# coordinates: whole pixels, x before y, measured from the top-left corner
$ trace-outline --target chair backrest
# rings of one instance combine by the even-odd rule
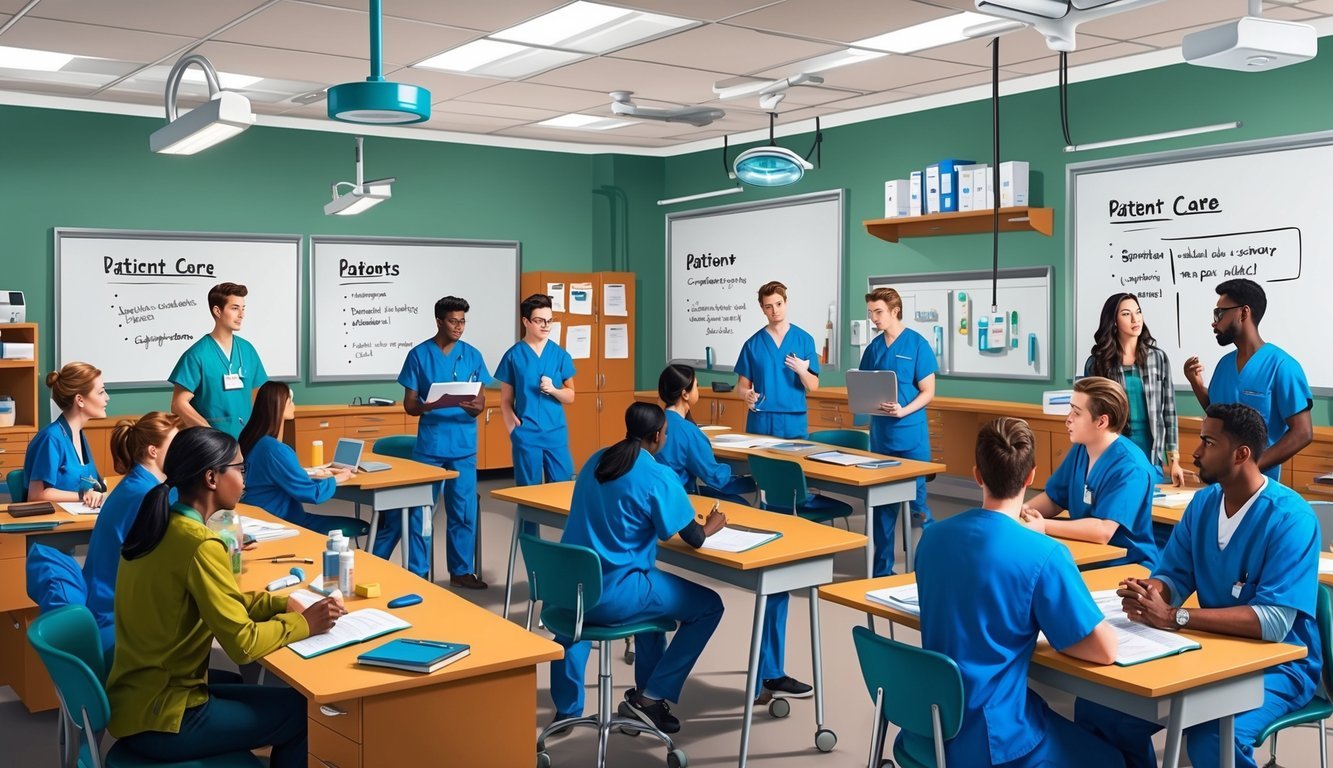
[[[750,455],[749,464],[753,478],[762,495],[762,508],[780,511],[795,512],[795,506],[804,502],[809,494],[804,471],[798,462],[757,455]]]
[[[1311,501],[1308,502],[1315,514],[1320,528],[1321,546],[1321,551],[1327,551],[1333,542],[1333,502],[1327,501]]]
[[[39,615],[28,628],[28,638],[50,675],[69,721],[82,732],[86,723],[93,733],[82,733],[83,738],[95,750],[98,736],[106,727],[110,714],[110,707],[104,686],[106,671],[98,626],[91,612],[84,605],[70,605]]]
[[[880,636],[864,626],[854,626],[853,637],[863,677],[872,701],[876,698],[877,689],[883,691],[883,717],[903,730],[918,736],[933,739],[932,705],[938,707],[943,739],[947,741],[955,736],[961,728],[964,702],[963,682],[957,664],[948,656],[902,643]]]
[[[1333,700],[1333,587],[1320,583],[1317,594],[1316,615],[1317,626],[1319,631],[1323,662],[1321,673],[1323,691],[1326,698]]]
[[[831,429],[813,432],[809,436],[809,440],[837,446],[862,450],[869,450],[869,433],[860,430],[846,429]]]
[[[602,586],[601,560],[596,552],[586,547],[549,541],[523,533],[520,537],[520,546],[528,575],[530,593],[533,601],[541,601],[545,606],[585,613],[600,601]]]
[[[377,454],[410,460],[416,443],[416,435],[390,435],[378,439],[373,443],[372,451]]]
[[[21,503],[27,501],[27,484],[23,469],[14,469],[7,473],[6,478],[7,488],[12,502],[17,503]]]

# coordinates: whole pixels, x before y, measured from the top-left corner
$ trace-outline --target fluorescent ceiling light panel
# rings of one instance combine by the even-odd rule
[[[429,58],[413,66],[419,68],[432,69],[463,74],[512,79],[519,79],[586,58],[585,54],[575,52],[546,49],[486,39],[481,39]]]
[[[225,72],[217,72],[220,86],[224,89],[244,89],[262,80],[264,78]],[[196,69],[187,69],[181,78],[183,82],[202,85],[206,84],[206,80],[202,72]]]
[[[873,37],[853,42],[852,46],[903,54],[907,54],[969,39],[973,37],[1022,28],[1021,23],[972,12],[965,12],[918,24]]]
[[[491,38],[594,54],[600,54],[671,33],[687,27],[697,26],[699,22],[681,18],[615,7],[579,0],[531,20],[492,34]]]
[[[815,57],[788,65],[784,69],[810,74],[822,72],[836,68],[875,59],[889,55],[888,52],[855,48],[847,49]]]
[[[0,46],[0,68],[51,72],[58,71],[76,57],[72,55],[31,49]]]
[[[540,126],[569,129],[590,130],[608,130],[630,125],[630,121],[619,120],[604,117],[573,113],[552,118],[536,124]]]

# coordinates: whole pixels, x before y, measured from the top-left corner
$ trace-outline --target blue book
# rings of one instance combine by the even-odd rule
[[[399,638],[386,643],[357,657],[357,662],[364,665],[386,667],[422,673],[431,673],[470,654],[470,646],[466,644],[452,643],[439,641]]]

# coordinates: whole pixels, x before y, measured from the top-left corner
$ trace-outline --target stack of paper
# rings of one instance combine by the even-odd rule
[[[700,548],[710,550],[734,553],[744,552],[779,538],[783,535],[779,532],[752,529],[734,525],[725,527],[712,535],[706,538]]]
[[[920,616],[920,609],[917,585],[914,583],[868,591],[866,595],[867,599],[913,615]]]
[[[100,512],[100,508],[93,508],[82,502],[57,502],[61,509],[67,513],[73,515],[95,515]]]
[[[1170,508],[1185,508],[1192,500],[1197,489],[1185,489],[1177,491],[1167,492],[1159,490],[1155,491],[1152,501],[1152,505]]]
[[[713,437],[712,441],[719,446],[735,448],[754,448],[771,446],[784,441],[769,437],[758,437],[740,434],[724,434]]]
[[[878,461],[877,457],[846,453],[834,450],[825,452],[809,454],[806,458],[814,460],[844,466],[854,466]]]
[[[1115,665],[1128,666],[1201,648],[1200,643],[1179,633],[1154,628],[1130,621],[1122,609],[1122,599],[1116,594],[1116,590],[1104,590],[1091,593],[1107,622],[1115,631],[1119,644]]]
[[[300,532],[295,528],[242,516],[240,518],[243,534],[250,537],[259,542],[278,540],[297,536]]]
[[[1321,557],[1319,560],[1318,569],[1318,573],[1322,575],[1329,574],[1333,574],[1333,558]]]

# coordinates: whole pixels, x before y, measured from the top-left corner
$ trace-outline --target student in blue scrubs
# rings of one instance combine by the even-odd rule
[[[238,438],[251,412],[253,393],[269,379],[253,344],[235,334],[241,329],[245,314],[246,285],[224,282],[213,287],[208,294],[209,307],[215,323],[213,330],[198,340],[183,353],[169,377],[174,386],[171,410],[181,417],[186,426],[209,426]]]
[[[1311,411],[1313,405],[1312,394],[1303,370],[1298,362],[1283,350],[1260,337],[1258,327],[1266,311],[1266,295],[1261,286],[1249,279],[1232,279],[1219,284],[1216,289],[1219,298],[1213,312],[1213,331],[1219,346],[1235,345],[1236,349],[1223,356],[1206,388],[1203,382],[1204,367],[1197,357],[1189,357],[1185,364],[1185,374],[1199,402],[1205,409],[1212,403],[1242,403],[1256,409],[1265,421],[1269,443],[1259,458],[1259,469],[1274,481],[1280,480],[1281,465],[1309,444],[1313,438]]]
[[[860,370],[893,370],[896,374],[898,392],[896,401],[882,403],[870,423],[871,450],[881,454],[922,461],[931,461],[931,452],[925,407],[933,400],[935,393],[935,377],[938,367],[933,349],[920,333],[905,327],[902,321],[902,299],[895,289],[881,286],[865,295],[868,317],[880,334],[871,341],[862,356],[859,366]],[[892,574],[895,556],[894,534],[898,518],[897,504],[875,506],[873,530],[875,553],[872,575],[881,576]],[[924,476],[916,479],[916,495],[910,506],[913,513],[928,523],[931,519]]]
[[[731,467],[715,460],[709,439],[691,419],[690,414],[692,408],[699,398],[699,390],[694,369],[686,365],[670,364],[659,375],[658,393],[665,406],[667,426],[673,438],[656,453],[657,460],[673,470],[687,492],[726,500],[745,505],[751,504],[742,494],[753,493],[756,488],[752,477],[733,475]]]
[[[695,520],[695,511],[673,471],[653,458],[667,441],[668,427],[662,408],[644,403],[632,403],[625,413],[627,438],[592,455],[580,471],[574,489],[570,514],[561,542],[587,547],[598,553],[602,561],[602,600],[584,614],[588,623],[620,624],[664,617],[680,622],[669,645],[663,633],[636,635],[635,687],[626,691],[621,713],[636,716],[668,734],[681,729],[667,702],[678,702],[685,680],[720,621],[724,604],[714,591],[681,577],[655,568],[657,542],[678,535],[694,548],[726,525],[725,514],[713,511],[702,525]],[[572,645],[567,638],[555,637],[567,649],[563,659],[552,662],[551,687],[557,721],[582,715],[584,699],[584,673],[591,645],[587,640]]]
[[[1041,493],[1024,506],[1021,520],[1033,530],[1064,538],[1122,547],[1128,551],[1125,557],[1102,565],[1106,566],[1135,563],[1151,569],[1158,564],[1159,550],[1153,535],[1151,511],[1157,473],[1137,446],[1121,433],[1128,418],[1129,405],[1124,391],[1118,383],[1102,377],[1085,377],[1075,382],[1070,411],[1065,423],[1072,445]],[[1068,509],[1069,520],[1053,518]]]
[[[495,379],[501,382],[501,411],[510,435],[515,481],[520,486],[570,480],[574,473],[564,406],[574,403],[574,363],[567,351],[548,339],[553,316],[550,296],[535,294],[525,298],[519,307],[525,336],[504,354],[495,372]],[[525,522],[523,532],[537,535],[537,525]]]
[[[945,654],[957,663],[963,680],[964,706],[961,729],[944,747],[948,765],[1014,768],[1059,767],[1102,768],[1124,765],[1114,747],[1058,715],[1028,685],[1028,667],[1040,631],[1058,651],[1080,660],[1103,665],[1114,662],[1118,646],[1117,638],[1089,593],[1065,545],[1024,528],[1017,520],[1025,492],[1035,475],[1035,438],[1027,423],[1005,416],[982,427],[977,436],[973,474],[982,491],[983,505],[926,527],[919,544],[916,576],[920,602],[922,648]],[[914,754],[934,755],[930,740],[904,734],[905,748]]]
[[[359,527],[366,524],[349,517],[313,514],[306,511],[302,504],[321,504],[333,497],[337,484],[351,478],[351,469],[319,469],[313,476],[302,466],[294,450],[283,441],[286,420],[294,418],[294,401],[289,385],[278,381],[270,381],[263,384],[256,395],[252,413],[238,441],[245,460],[246,485],[242,502],[257,506],[286,521],[322,534],[351,525]]]
[[[1316,614],[1320,541],[1318,522],[1308,503],[1295,492],[1261,473],[1258,462],[1268,442],[1263,415],[1245,404],[1227,403],[1208,406],[1193,459],[1201,478],[1212,485],[1196,493],[1176,528],[1151,579],[1127,579],[1118,590],[1128,619],[1159,629],[1183,629],[1305,646],[1306,657],[1264,671],[1264,702],[1257,708],[1237,715],[1234,720],[1234,744],[1221,744],[1217,720],[1185,729],[1186,748],[1193,766],[1219,766],[1221,749],[1234,750],[1237,768],[1255,768],[1251,743],[1268,724],[1308,703],[1318,689],[1323,660]],[[1162,727],[1082,700],[1076,703],[1076,718],[1118,745],[1132,768],[1157,766],[1151,736]],[[1199,608],[1180,607],[1191,594],[1197,596]]]
[[[470,304],[462,298],[446,296],[435,303],[436,335],[414,347],[406,357],[397,382],[404,387],[404,408],[409,415],[420,416],[413,460],[458,472],[458,477],[444,482],[447,565],[452,586],[470,589],[484,589],[488,586],[475,571],[474,560],[477,517],[477,416],[486,408],[484,391],[467,401],[445,397],[426,402],[432,384],[450,382],[477,382],[488,385],[492,380],[480,351],[462,340]],[[401,514],[383,516],[374,549],[376,554],[387,558],[400,535]],[[410,561],[426,556],[420,509],[411,513]]]
[[[750,408],[746,424],[747,432],[790,439],[808,437],[806,392],[819,389],[819,359],[811,334],[787,321],[787,288],[781,282],[771,281],[761,286],[758,292],[759,305],[769,323],[743,344],[734,369],[738,377],[737,389]]]
[[[125,537],[135,521],[144,496],[165,479],[163,467],[167,451],[180,426],[179,416],[154,410],[139,418],[120,420],[112,431],[110,445],[115,471],[123,476],[102,506],[91,535],[83,570],[88,593],[87,604],[102,631],[104,649],[114,646],[114,627],[113,616],[115,584]]]
[[[106,486],[95,465],[89,444],[83,430],[88,420],[105,417],[109,398],[102,380],[101,371],[88,363],[72,362],[47,375],[46,384],[61,415],[37,433],[27,446],[23,466],[28,501],[74,502],[81,501],[91,507],[101,507],[106,495]]]

